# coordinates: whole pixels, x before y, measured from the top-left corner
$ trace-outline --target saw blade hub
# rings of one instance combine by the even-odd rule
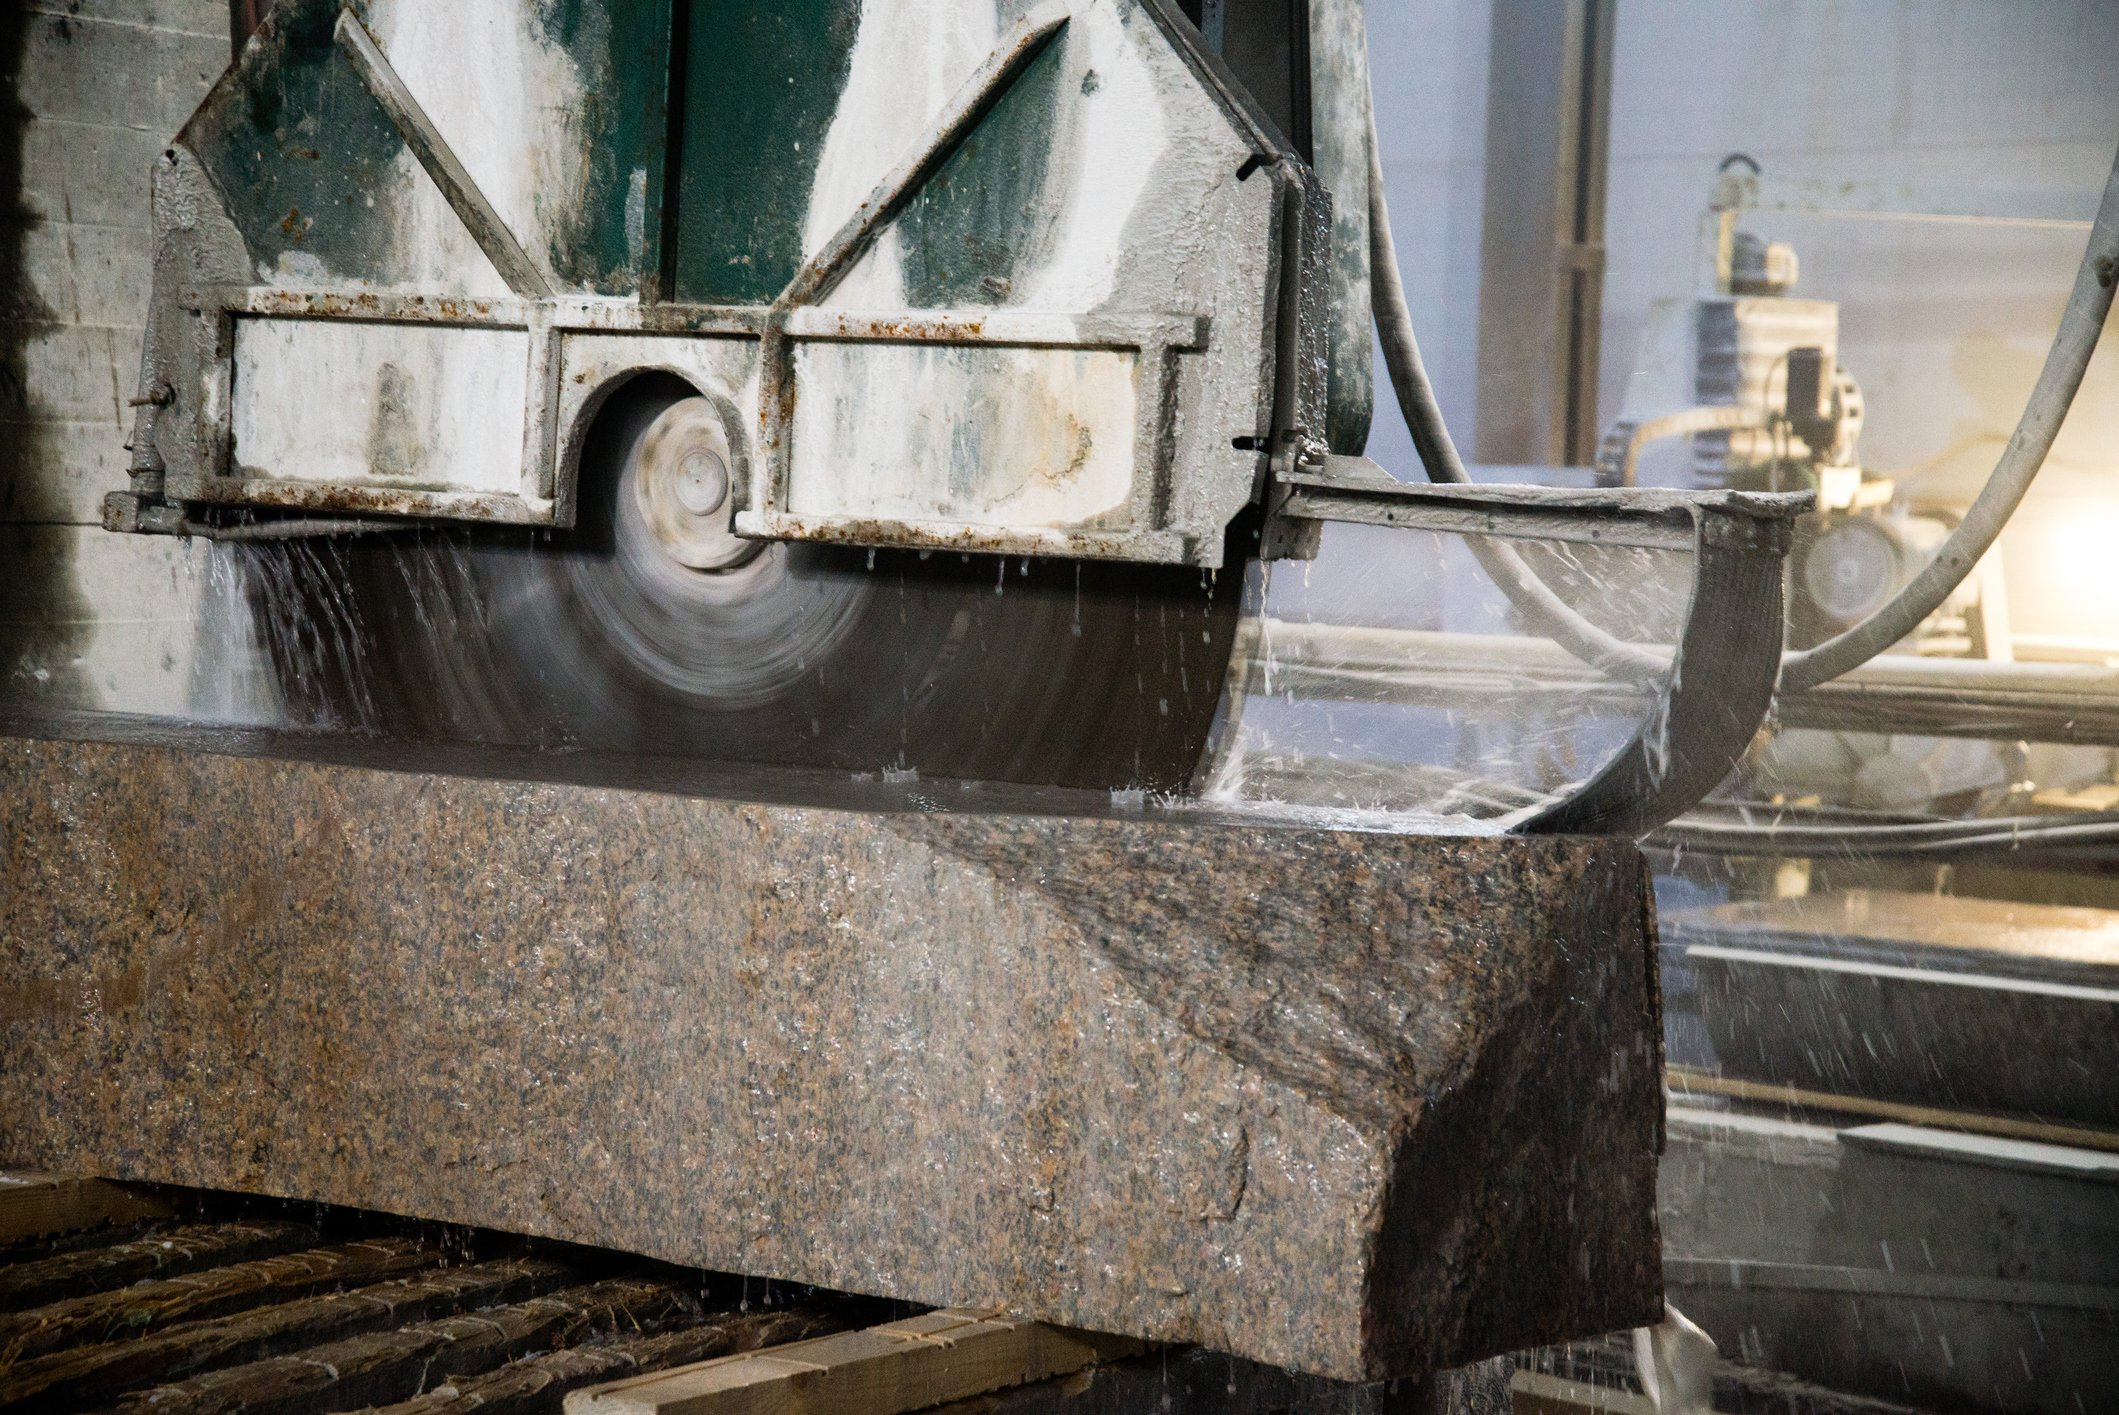
[[[626,472],[639,513],[655,545],[679,565],[703,572],[725,571],[746,563],[759,553],[764,543],[734,534],[729,436],[718,411],[707,397],[693,396],[670,404],[646,431]]]

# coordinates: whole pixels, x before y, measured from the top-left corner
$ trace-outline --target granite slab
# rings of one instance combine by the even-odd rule
[[[1654,1320],[1662,1309],[1655,1187],[1662,1110],[1652,895],[1635,848],[1607,839],[1452,838],[1206,822],[827,810],[220,756],[151,746],[0,739],[0,1163],[313,1199],[609,1246],[689,1264],[931,1303],[1007,1308],[1059,1324],[1204,1346],[1343,1381],[1390,1378]]]

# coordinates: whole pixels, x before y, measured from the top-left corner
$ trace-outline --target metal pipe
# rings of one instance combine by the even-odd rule
[[[252,542],[327,536],[356,535],[394,530],[419,529],[423,523],[409,520],[390,521],[342,518],[297,518],[218,525],[185,518],[177,534],[220,542]]]
[[[1782,856],[1836,856],[1942,855],[1991,851],[2106,846],[2119,839],[2119,814],[2099,813],[2078,817],[2024,816],[1902,823],[1755,823],[1697,812],[1681,816],[1647,835],[1645,844],[1658,848],[1681,848],[1692,853]]]

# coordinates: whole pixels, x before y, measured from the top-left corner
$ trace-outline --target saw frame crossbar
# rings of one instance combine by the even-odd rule
[[[1726,519],[1729,527],[1782,525],[1811,508],[1812,493],[1750,493],[1726,490],[1687,491],[1655,488],[1570,488],[1507,484],[1413,483],[1396,481],[1367,458],[1328,456],[1324,474],[1297,473],[1281,476],[1278,484],[1289,494],[1279,513],[1290,518],[1339,521],[1437,531],[1672,550],[1693,550],[1697,523],[1703,518]]]
[[[1779,675],[1784,613],[1783,575],[1795,518],[1813,509],[1813,492],[1756,493],[1621,487],[1585,489],[1517,485],[1399,482],[1367,458],[1329,456],[1320,470],[1297,470],[1276,479],[1275,514],[1294,522],[1336,521],[1456,534],[1691,551],[1696,559],[1686,621],[1650,709],[1634,736],[1595,776],[1559,800],[1531,808],[1509,824],[1512,832],[1529,834],[1645,834],[1692,807],[1741,759],[1772,703]]]

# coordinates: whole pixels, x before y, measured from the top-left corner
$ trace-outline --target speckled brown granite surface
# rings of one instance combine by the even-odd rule
[[[580,1240],[700,1265],[931,1302],[1006,1306],[1069,1325],[1192,1342],[1343,1379],[1374,1379],[1655,1319],[1661,1309],[1654,1197],[1659,1035],[1645,873],[1631,845],[1601,840],[1459,839],[1140,821],[832,812],[232,758],[145,747],[0,741],[0,1163],[297,1196]]]

